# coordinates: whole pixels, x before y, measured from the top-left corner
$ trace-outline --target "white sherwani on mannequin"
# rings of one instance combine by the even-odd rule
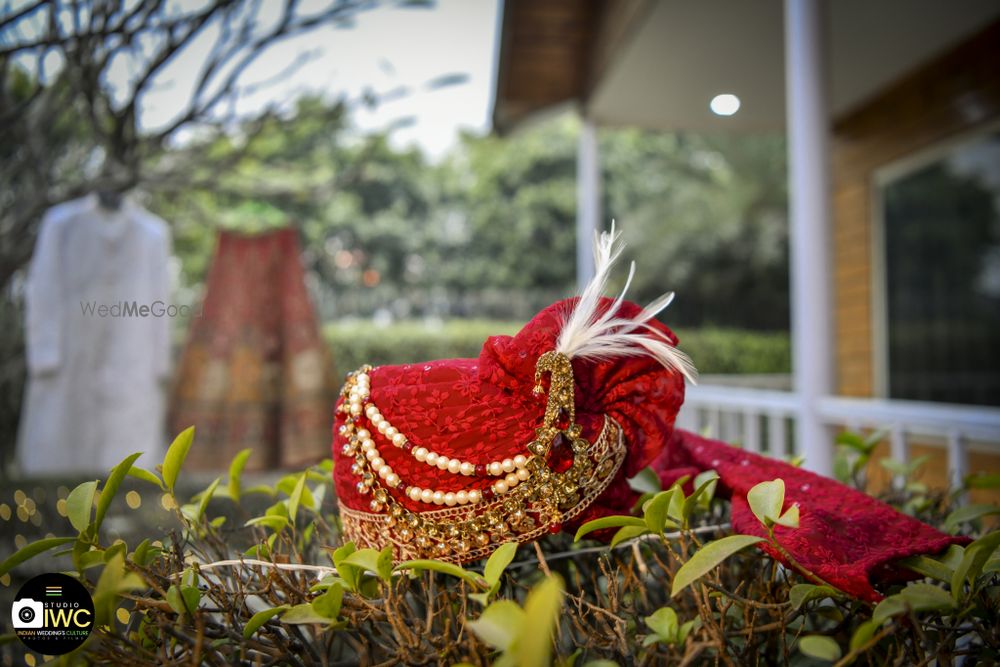
[[[162,220],[126,200],[116,212],[100,207],[95,195],[56,206],[44,216],[29,271],[26,290],[28,388],[18,441],[19,461],[24,474],[46,474],[66,472],[106,472],[127,455],[141,450],[146,453],[137,463],[150,467],[161,460],[164,444],[163,422],[164,386],[169,368],[169,322],[166,313],[154,314],[169,305],[169,230]],[[149,306],[146,316],[130,309]]]

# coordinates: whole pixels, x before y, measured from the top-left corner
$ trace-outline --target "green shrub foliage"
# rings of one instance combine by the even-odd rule
[[[783,508],[784,484],[780,478],[757,485],[747,496],[753,512],[766,530],[768,538],[731,534],[727,502],[714,497],[717,478],[711,471],[661,490],[647,473],[632,482],[643,495],[630,516],[608,517],[582,525],[575,537],[554,536],[534,545],[505,544],[483,562],[459,565],[430,559],[393,563],[391,551],[360,548],[341,539],[331,485],[331,460],[279,478],[272,484],[246,485],[243,472],[251,453],[240,452],[227,473],[187,499],[180,494],[186,479],[184,460],[197,439],[191,428],[179,435],[154,470],[136,467],[137,454],[126,458],[103,480],[82,482],[67,495],[59,533],[23,546],[0,563],[2,582],[31,566],[66,571],[80,579],[93,594],[99,627],[77,652],[52,659],[52,663],[266,665],[413,664],[547,666],[651,664],[952,664],[964,658],[992,663],[1000,656],[1000,532],[984,530],[996,509],[955,507],[962,491],[935,494],[911,482],[912,467],[896,466],[904,483],[886,498],[925,520],[974,537],[970,545],[903,561],[917,579],[884,589],[885,599],[876,605],[853,600],[795,564],[784,568],[756,547],[774,539],[774,525],[798,528],[798,507]],[[133,543],[111,538],[108,524],[124,509],[116,496],[130,484],[147,488],[171,514],[170,528]],[[868,453],[866,436],[841,435],[849,478],[854,457]],[[0,653],[7,664],[26,660],[23,646],[11,635],[0,637]],[[611,545],[588,543],[595,530],[613,534]],[[989,486],[980,475],[969,486]]]
[[[368,321],[346,321],[326,326],[325,331],[339,373],[346,373],[366,364],[378,365],[411,363],[434,359],[477,357],[486,339],[491,335],[514,334],[524,323],[476,319],[426,323],[419,321],[401,321],[380,328]],[[702,374],[775,374],[788,373],[790,369],[790,343],[787,333],[772,333],[733,329],[704,328],[678,331],[680,346],[692,358]]]

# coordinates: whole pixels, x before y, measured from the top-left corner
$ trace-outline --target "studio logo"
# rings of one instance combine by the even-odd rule
[[[92,599],[85,587],[71,576],[55,573],[47,573],[32,578],[20,588],[11,609],[12,626],[20,640],[33,651],[48,655],[59,655],[67,653],[78,647],[86,640],[94,626],[94,607]]]

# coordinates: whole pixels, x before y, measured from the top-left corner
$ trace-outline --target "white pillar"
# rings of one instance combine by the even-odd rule
[[[600,207],[601,194],[600,187],[600,170],[596,126],[590,119],[583,119],[578,144],[577,169],[577,223],[576,227],[577,249],[576,265],[578,289],[582,290],[594,274],[593,244],[594,232],[598,227],[601,214]]]
[[[787,130],[789,166],[791,308],[794,380],[801,405],[796,421],[796,441],[798,452],[805,456],[805,467],[822,474],[831,474],[834,445],[831,430],[823,426],[817,411],[819,399],[833,392],[833,370],[831,232],[829,129],[823,12],[825,5],[819,0],[785,0],[785,43]]]

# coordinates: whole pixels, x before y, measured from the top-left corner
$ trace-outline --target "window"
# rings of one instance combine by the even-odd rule
[[[881,250],[884,262],[884,313],[882,340],[884,394],[892,398],[985,405],[1000,405],[1000,131],[994,131],[937,152],[931,159],[881,178],[878,204],[883,222]]]

